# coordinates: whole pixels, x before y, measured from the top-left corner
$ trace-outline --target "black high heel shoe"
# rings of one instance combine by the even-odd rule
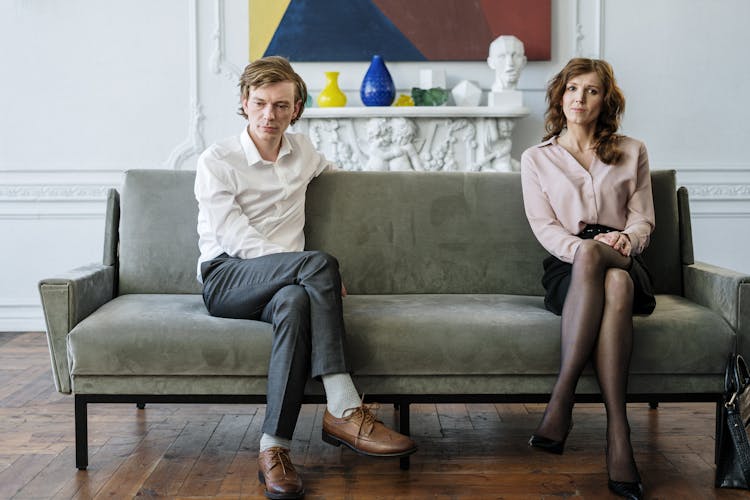
[[[563,454],[565,443],[572,427],[572,422],[564,437],[561,441],[558,441],[534,434],[529,438],[528,444],[532,447],[551,453],[561,455]]]
[[[622,497],[632,500],[641,500],[643,497],[643,487],[639,476],[638,481],[628,482],[614,481],[608,478],[608,487],[610,491]]]
[[[632,500],[641,500],[644,495],[643,487],[641,478],[636,465],[633,463],[635,469],[636,481],[615,481],[610,478],[608,472],[608,486],[609,490],[619,496]],[[605,449],[605,454],[608,454],[608,445]],[[606,464],[609,471],[609,463]]]

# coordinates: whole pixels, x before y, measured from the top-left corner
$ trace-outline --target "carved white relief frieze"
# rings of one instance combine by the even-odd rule
[[[321,118],[303,119],[294,129],[310,136],[313,145],[344,170],[385,171],[512,171],[518,169],[518,161],[511,158],[512,139],[511,134],[514,127],[514,118],[458,117],[439,117],[378,116],[366,118]]]
[[[519,161],[511,157],[512,141],[512,134],[515,124],[514,120],[505,118],[488,118],[483,121],[480,128],[481,136],[479,144],[476,146],[479,156],[473,166],[472,170],[479,171],[518,171],[520,167]]]

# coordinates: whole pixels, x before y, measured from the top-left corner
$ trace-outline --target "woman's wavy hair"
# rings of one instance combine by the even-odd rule
[[[295,72],[287,59],[279,56],[268,56],[254,61],[245,67],[239,83],[240,88],[241,100],[245,100],[249,98],[250,89],[254,87],[260,87],[269,84],[287,81],[291,81],[294,85],[295,91],[295,100],[300,103],[299,113],[291,122],[292,125],[300,118],[304,110],[307,97],[307,92],[306,85],[302,78]],[[238,114],[248,119],[248,117],[241,105]]]
[[[570,60],[562,70],[549,81],[547,88],[547,96],[548,108],[545,114],[545,141],[560,134],[566,127],[566,119],[562,106],[562,98],[568,83],[572,78],[583,74],[595,72],[599,77],[603,86],[603,97],[602,108],[596,123],[595,136],[596,144],[595,149],[597,157],[606,164],[617,164],[621,160],[622,152],[618,147],[621,136],[617,134],[625,106],[625,98],[615,79],[611,65],[606,61],[598,59],[575,58]]]

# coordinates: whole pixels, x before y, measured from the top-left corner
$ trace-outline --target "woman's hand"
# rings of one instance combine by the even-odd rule
[[[594,239],[610,246],[624,256],[629,256],[632,250],[632,246],[629,238],[627,234],[617,231],[613,231],[606,233],[602,233],[595,236]]]
[[[342,297],[346,297],[348,294],[347,290],[342,280],[341,285],[341,295]]]

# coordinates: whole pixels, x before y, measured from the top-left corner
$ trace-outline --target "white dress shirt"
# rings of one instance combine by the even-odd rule
[[[287,133],[283,135],[280,151],[275,162],[263,160],[245,128],[241,134],[221,141],[209,147],[198,159],[194,192],[199,205],[198,226],[200,255],[197,274],[198,280],[202,281],[200,269],[202,263],[225,253],[231,256],[246,259],[282,252],[300,251],[304,249],[305,196],[308,183],[323,171],[336,168],[322,154],[318,153],[306,135]]]
[[[648,246],[655,221],[648,157],[645,145],[640,141],[627,137],[622,137],[619,146],[624,155],[618,165],[607,165],[596,156],[587,170],[554,138],[526,150],[522,155],[521,168],[524,204],[527,217],[534,234],[545,249],[560,260],[571,263],[581,240],[577,235],[588,224],[600,224],[616,229],[628,235],[631,242],[631,255],[638,255]]]

